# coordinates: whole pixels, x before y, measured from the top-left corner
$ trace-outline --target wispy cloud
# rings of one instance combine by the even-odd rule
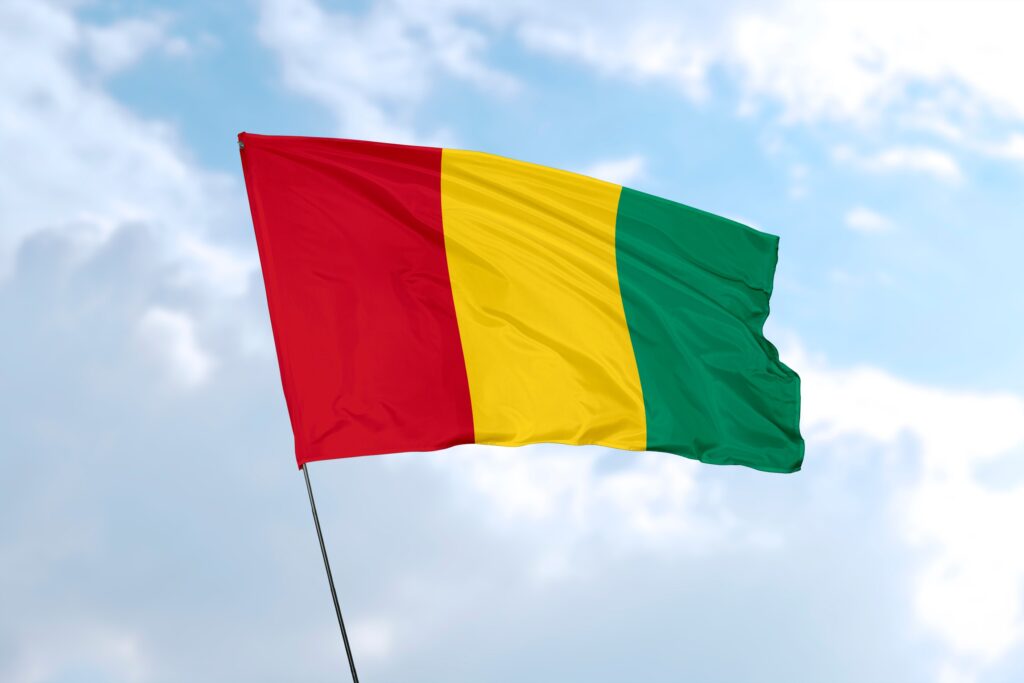
[[[963,174],[955,158],[947,152],[935,148],[920,146],[900,146],[884,149],[873,154],[865,155],[860,154],[848,146],[841,146],[833,149],[833,157],[836,161],[849,164],[866,171],[875,173],[908,172],[929,175],[939,180],[952,183],[960,182],[963,178]]]
[[[187,55],[191,49],[189,42],[183,37],[172,34],[169,29],[171,22],[168,16],[160,15],[153,18],[143,18],[133,17],[124,19],[105,25],[96,25],[84,27],[82,33],[89,57],[101,74],[110,75],[124,70],[136,64],[143,56],[152,51],[158,51],[165,55],[175,57]]]
[[[184,388],[191,389],[203,384],[208,378],[215,364],[214,359],[199,345],[193,320],[185,312],[169,310],[161,307],[155,307],[148,310],[140,319],[138,333],[145,347],[153,353],[160,362],[166,375],[171,382]]]
[[[979,143],[976,149],[989,156],[1017,161],[1024,161],[1024,133],[1018,132],[1013,132],[1001,142],[987,143]]]
[[[531,49],[582,61],[595,67],[605,74],[639,80],[659,79],[669,81],[692,98],[699,100],[706,97],[708,92],[706,77],[717,56],[706,39],[692,30],[684,30],[685,22],[666,21],[654,22],[620,17],[615,11],[609,16],[600,12],[577,13],[571,20],[568,12],[549,12],[538,7],[522,16],[519,31],[520,40]]]
[[[663,81],[698,100],[709,96],[711,75],[716,69],[738,85],[741,113],[771,110],[785,123],[840,122],[859,130],[881,124],[900,125],[971,146],[984,135],[977,122],[983,120],[993,125],[1024,120],[1024,89],[1005,87],[1017,78],[1013,65],[1024,62],[1024,45],[1016,37],[1015,28],[1024,22],[1024,7],[1018,3],[990,3],[982,14],[969,2],[941,2],[930,5],[928,23],[921,23],[921,6],[915,3],[809,2],[790,0],[754,6],[730,3],[717,12],[694,12],[690,6],[642,1],[628,14],[610,8],[583,12],[544,10],[527,2],[519,18],[521,39],[529,48],[582,61],[604,74],[640,82]]]
[[[892,228],[892,223],[890,219],[877,212],[863,206],[859,206],[851,209],[845,214],[844,219],[845,225],[852,230],[864,233],[875,233],[884,232]]]
[[[5,672],[10,683],[36,683],[40,681],[60,680],[68,671],[89,671],[110,679],[138,683],[153,679],[153,662],[148,658],[138,634],[107,624],[94,622],[75,625],[71,627],[58,626],[50,635],[53,641],[60,639],[61,648],[49,647],[49,641],[42,639],[23,648],[14,664],[6,668],[0,659],[0,672]]]
[[[438,142],[444,131],[423,132],[415,122],[416,111],[434,85],[445,76],[460,79],[496,95],[509,95],[518,88],[518,81],[509,74],[489,66],[482,55],[490,43],[478,29],[461,20],[461,6],[432,6],[409,3],[374,5],[361,15],[328,10],[311,0],[265,0],[260,4],[259,37],[280,59],[283,80],[288,87],[326,107],[337,118],[338,134],[397,142]]]
[[[583,170],[583,174],[618,184],[627,185],[642,178],[646,169],[646,159],[641,155],[633,155],[624,158],[607,160],[598,162]]]

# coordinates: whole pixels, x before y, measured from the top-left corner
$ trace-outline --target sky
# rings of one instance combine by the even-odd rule
[[[664,454],[630,454],[594,447],[459,448],[312,464],[310,471],[361,678],[368,682],[618,681],[728,683],[1008,683],[1024,679],[1024,301],[1020,263],[1024,245],[1024,101],[1021,3],[730,3],[434,0],[109,3],[0,0],[0,665],[0,680],[12,683],[105,683],[339,681],[347,673],[284,405],[235,138],[239,131],[348,137],[475,149],[586,173],[743,221],[783,239],[767,334],[803,380],[804,471],[790,476],[711,466]]]

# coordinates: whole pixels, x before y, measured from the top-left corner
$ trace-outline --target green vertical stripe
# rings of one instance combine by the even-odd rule
[[[673,453],[715,464],[739,464],[774,473],[799,470],[805,449],[799,431],[799,376],[779,361],[777,350],[763,335],[777,258],[778,238],[692,208],[623,187],[619,204],[616,228],[617,266],[626,317],[638,366],[645,404],[648,449]]]

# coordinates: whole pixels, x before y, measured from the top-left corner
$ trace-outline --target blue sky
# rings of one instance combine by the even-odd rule
[[[769,334],[804,381],[805,470],[790,477],[706,466],[669,456],[550,446],[511,450],[475,448],[314,464],[312,474],[358,662],[365,681],[600,681],[1010,683],[1024,671],[1024,304],[1019,266],[1024,248],[1024,92],[1018,87],[1023,9],[1011,3],[854,3],[634,3],[614,9],[581,2],[431,2],[67,3],[9,1],[0,4],[0,352],[0,596],[0,680],[27,683],[343,680],[346,674],[283,403],[235,142],[236,132],[346,136],[477,149],[585,172],[741,220],[783,236]]]

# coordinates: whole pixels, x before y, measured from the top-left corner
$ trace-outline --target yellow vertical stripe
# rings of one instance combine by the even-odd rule
[[[566,172],[485,154],[444,149],[442,159],[441,194],[445,241],[453,293],[468,377],[477,442],[512,446],[533,442],[597,444],[626,449],[643,449],[646,445],[645,413],[639,375],[626,323],[616,269],[615,228],[620,186]]]

